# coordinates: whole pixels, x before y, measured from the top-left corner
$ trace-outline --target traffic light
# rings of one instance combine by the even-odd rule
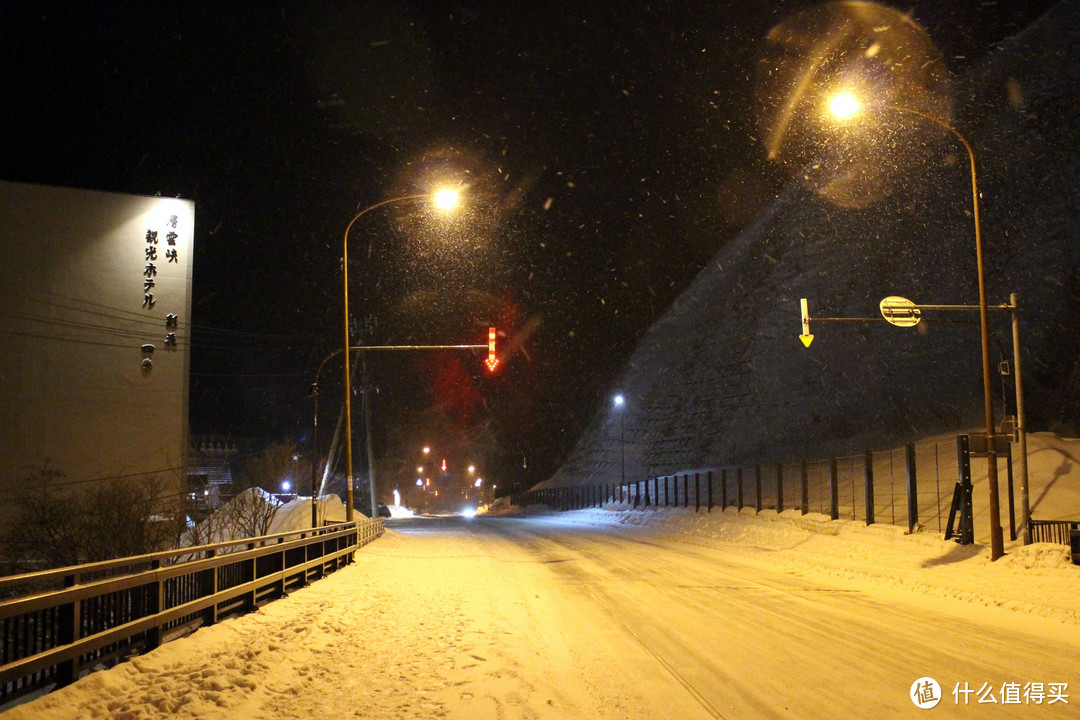
[[[496,328],[490,327],[488,335],[488,357],[484,360],[489,372],[494,372],[499,360],[496,356],[496,352],[495,348],[496,344]]]

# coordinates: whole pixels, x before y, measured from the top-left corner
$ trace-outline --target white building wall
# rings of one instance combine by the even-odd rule
[[[180,482],[186,461],[194,202],[178,199],[136,196],[0,182],[0,488],[5,488],[47,462],[71,481],[159,473]]]

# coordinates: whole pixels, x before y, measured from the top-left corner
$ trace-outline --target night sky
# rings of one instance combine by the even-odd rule
[[[768,164],[757,136],[754,96],[756,67],[768,29],[809,2],[757,2],[517,3],[513,2],[9,3],[0,11],[2,83],[0,179],[190,199],[196,202],[191,405],[192,433],[308,441],[312,406],[307,394],[321,360],[342,344],[341,243],[346,223],[360,209],[387,198],[425,191],[438,181],[463,186],[463,209],[448,220],[418,203],[396,203],[364,216],[350,234],[350,303],[358,327],[371,317],[370,344],[484,343],[489,324],[498,327],[503,361],[496,375],[487,375],[479,352],[371,354],[378,448],[392,456],[424,441],[482,458],[491,475],[508,484],[543,481],[570,450],[595,410],[608,402],[614,379],[640,337],[711,257],[780,190],[786,170]],[[959,74],[1053,3],[936,1],[906,6],[940,46],[951,72]],[[320,378],[320,427],[333,426],[341,398],[340,362],[331,363]]]

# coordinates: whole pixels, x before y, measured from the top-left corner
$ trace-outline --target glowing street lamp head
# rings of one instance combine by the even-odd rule
[[[440,210],[450,210],[456,207],[459,201],[459,195],[457,190],[451,189],[439,189],[434,196],[434,203],[436,208]]]
[[[624,404],[625,400],[623,394],[616,394],[613,399],[613,403],[616,408],[621,408]]]
[[[829,111],[833,117],[839,120],[848,120],[858,113],[860,109],[860,104],[857,98],[851,92],[843,92],[831,97],[828,104]]]

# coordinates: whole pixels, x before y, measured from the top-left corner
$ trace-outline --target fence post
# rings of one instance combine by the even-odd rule
[[[784,508],[783,497],[783,464],[778,462],[776,471],[777,493],[777,507],[776,509],[778,514],[782,512]]]
[[[79,629],[81,625],[81,602],[75,599],[59,608],[58,643],[63,644],[72,643],[79,639]],[[74,659],[63,662],[56,666],[55,677],[58,686],[63,686],[72,683],[76,678]],[[64,587],[74,587],[77,583],[77,577],[73,574],[64,576]],[[25,638],[25,642],[29,642],[29,638]]]
[[[149,603],[151,606],[148,610],[158,615],[164,610],[164,581],[159,577],[149,584],[152,591],[152,596]],[[156,621],[154,627],[147,630],[145,637],[146,646],[148,650],[154,649],[160,645],[161,641],[161,625]],[[160,560],[156,559],[150,563],[150,569],[160,569],[161,565]]]
[[[659,480],[659,476],[653,477],[653,484],[654,504],[659,507],[660,503]]]
[[[801,513],[804,515],[808,513],[809,498],[808,479],[808,469],[807,462],[804,458],[801,463],[800,487],[801,497]]]
[[[712,469],[707,472],[707,513],[710,513],[713,506],[713,480]]]
[[[865,501],[866,509],[865,513],[866,525],[874,524],[875,520],[874,484],[873,465],[873,459],[871,450],[866,450],[864,454],[864,471]]]
[[[728,506],[727,485],[727,469],[722,467],[721,472],[721,510],[723,511]]]
[[[741,465],[737,469],[736,477],[737,485],[737,508],[740,513],[744,505],[744,492],[743,471]]]
[[[838,487],[838,479],[837,460],[835,455],[830,457],[829,466],[830,513],[831,520],[837,520],[839,516]]]
[[[695,472],[694,476],[695,482],[695,511],[696,513],[700,511],[700,476],[698,472]]]
[[[200,583],[199,597],[202,598],[210,597],[217,594],[218,590],[218,564],[201,572]],[[218,619],[217,604],[212,604],[203,611],[203,625],[211,625],[216,623]],[[213,549],[209,549],[206,554],[207,559],[215,557],[217,552]]]
[[[649,481],[647,478],[644,481],[644,503],[645,507],[649,507],[651,503]]]
[[[914,444],[909,443],[906,447],[906,466],[907,488],[908,520],[909,534],[913,532],[919,521],[918,514],[918,500],[916,470],[916,457]]]
[[[683,497],[684,503],[683,507],[688,509],[689,503],[689,497],[688,493],[689,487],[689,474],[684,472],[683,479]]]
[[[763,507],[762,502],[762,469],[760,464],[755,466],[755,478],[756,500],[755,508],[758,513],[760,513]]]

